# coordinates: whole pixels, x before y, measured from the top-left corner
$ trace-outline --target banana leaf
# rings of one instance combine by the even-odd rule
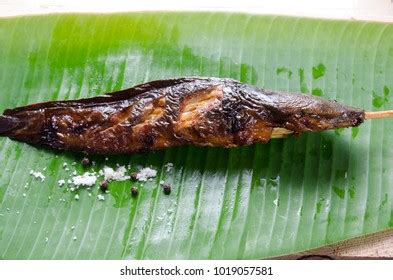
[[[370,120],[358,128],[312,133],[245,147],[229,149],[186,146],[142,154],[91,158],[96,164],[86,168],[80,164],[81,155],[36,148],[4,138],[0,140],[0,259],[259,259],[305,250],[392,227],[393,163],[393,120]],[[393,86],[393,25],[387,23],[329,20],[230,13],[144,12],[121,14],[63,14],[0,18],[0,110],[47,100],[83,98],[121,89],[151,80],[184,76],[208,76],[227,77],[268,89],[313,94],[369,110],[392,109],[391,98]],[[111,182],[104,201],[97,200],[98,184],[90,191],[82,189],[73,192],[58,186],[58,180],[69,177],[74,169],[78,174],[117,164],[128,165],[134,170],[146,166],[156,169],[159,174],[151,181],[135,184],[139,189],[138,197],[130,194],[131,181]],[[165,195],[159,184],[164,180],[172,185],[171,195]],[[30,175],[30,170],[41,172],[46,178],[42,181]],[[167,163],[173,163],[173,171],[167,171]],[[64,168],[65,162],[71,170]]]

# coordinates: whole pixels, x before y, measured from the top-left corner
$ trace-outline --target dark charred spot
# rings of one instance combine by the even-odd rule
[[[268,117],[270,122],[271,122],[273,127],[276,126],[283,127],[288,121],[288,116],[289,114],[284,111],[280,110],[276,108],[270,107],[269,113]]]
[[[364,122],[364,118],[360,117],[359,117],[357,118],[356,119],[354,125],[354,126],[358,126],[362,124]]]
[[[297,121],[301,124],[307,127],[310,125],[310,119],[306,117],[302,118],[299,118]]]
[[[58,142],[57,131],[58,133],[58,126],[57,122],[58,120],[56,116],[52,116],[46,124],[42,127],[41,138],[41,142],[48,145],[48,144],[52,147],[60,148],[62,146]]]
[[[364,111],[359,111],[361,112],[357,112],[353,113],[351,117],[352,117],[354,121],[353,122],[353,126],[358,126],[364,122],[364,120],[365,116]]]
[[[144,147],[148,149],[149,148],[153,146],[155,141],[156,136],[154,132],[150,130],[151,131],[146,131],[146,133],[141,134],[139,138]]]
[[[226,117],[228,124],[229,131],[233,134],[237,133],[238,132],[242,129],[241,119],[241,115],[237,112],[235,111],[231,111],[226,114]]]
[[[74,124],[71,128],[71,132],[74,134],[78,135],[81,134],[87,130],[89,126],[87,123],[77,123],[79,124]]]

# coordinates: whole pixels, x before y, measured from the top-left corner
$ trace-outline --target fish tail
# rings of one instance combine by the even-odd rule
[[[10,116],[0,115],[0,136],[6,136],[10,135],[20,122],[17,118]]]

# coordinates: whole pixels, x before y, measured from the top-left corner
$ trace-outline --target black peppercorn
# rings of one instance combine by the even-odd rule
[[[81,161],[81,163],[83,166],[87,166],[90,165],[90,160],[86,157],[84,157]]]
[[[168,183],[162,183],[161,186],[163,188],[164,194],[169,195],[171,192],[171,185]]]
[[[131,189],[131,194],[134,196],[138,195],[138,189],[134,186],[132,186]]]
[[[108,189],[108,182],[109,181],[105,180],[101,182],[100,187],[100,188],[102,192],[106,192]]]

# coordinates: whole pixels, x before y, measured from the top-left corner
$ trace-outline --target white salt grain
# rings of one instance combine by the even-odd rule
[[[74,198],[75,200],[79,200],[80,198],[78,194],[75,194]]]
[[[125,167],[123,166],[119,166],[115,171],[113,168],[106,166],[103,169],[103,175],[105,179],[105,180],[110,181],[110,180],[117,181],[124,181],[130,179],[130,176],[126,175],[125,175],[127,171]]]
[[[156,177],[157,173],[157,171],[151,168],[147,167],[142,169],[137,173],[136,178],[137,180],[146,182],[149,178],[151,178]]]
[[[59,187],[61,187],[65,185],[65,180],[63,179],[59,180],[58,183]]]
[[[101,194],[97,195],[98,200],[100,201],[104,201],[105,199],[106,198],[102,195]]]
[[[31,175],[36,178],[41,180],[42,182],[44,181],[46,177],[40,172],[34,171],[35,170],[31,170],[30,172],[30,176]]]
[[[92,186],[96,183],[97,179],[97,177],[88,172],[87,172],[82,175],[72,177],[72,183],[77,186]]]

